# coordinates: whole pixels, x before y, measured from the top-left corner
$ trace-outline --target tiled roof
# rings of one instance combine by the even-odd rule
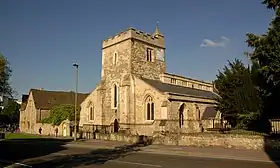
[[[75,102],[75,92],[54,91],[40,90],[34,89],[31,89],[30,92],[33,96],[35,104],[35,107],[38,109],[50,109],[55,106],[61,104],[74,104]],[[80,104],[89,94],[82,93],[78,93],[77,102],[77,104]]]
[[[163,92],[175,93],[182,94],[190,96],[206,98],[214,98],[218,96],[214,93],[210,91],[206,91],[182,86],[165,83],[164,83],[159,80],[153,80],[145,78],[141,78],[143,81],[155,88],[162,92]]]
[[[202,120],[204,120],[211,119],[212,117],[212,119],[216,117],[217,112],[214,106],[210,106],[206,107],[206,108],[203,113]]]

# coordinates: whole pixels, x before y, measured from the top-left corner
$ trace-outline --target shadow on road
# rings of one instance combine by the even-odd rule
[[[43,156],[60,151],[65,149],[62,145],[66,144],[66,143],[71,141],[71,139],[62,139],[44,138],[40,138],[38,139],[22,139],[4,140],[0,141],[0,167],[4,167],[12,163],[13,162],[20,162],[21,160],[33,158]]]
[[[277,146],[271,144],[276,144],[276,142],[280,145],[280,136],[278,135],[272,135],[270,136],[265,136],[264,143],[265,149],[264,149],[266,153],[270,159],[270,160],[274,162],[274,164],[278,166],[280,168],[280,146]]]
[[[25,163],[32,166],[32,167],[39,168],[63,167],[71,168],[81,166],[97,165],[104,164],[105,162],[127,156],[128,155],[132,152],[139,151],[139,147],[143,146],[145,146],[140,144],[136,143],[138,144],[127,145],[116,147],[113,149],[100,149],[94,150],[88,153],[82,154],[67,155],[59,156],[54,156],[47,161],[38,159],[30,162]]]
[[[117,147],[113,149],[101,149],[93,150],[89,152],[80,154],[71,154],[69,155],[65,154],[59,155],[53,154],[67,149],[66,144],[72,141],[71,139],[65,139],[43,138],[37,139],[22,139],[6,140],[0,141],[0,167],[4,167],[12,164],[17,162],[22,163],[34,167],[42,168],[61,167],[65,167],[70,168],[85,165],[96,165],[103,164],[108,161],[129,155],[132,152],[139,151],[140,147],[149,145],[149,143],[140,140],[136,143],[131,145],[125,145]]]

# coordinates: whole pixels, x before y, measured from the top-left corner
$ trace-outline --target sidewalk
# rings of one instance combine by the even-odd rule
[[[210,148],[211,147],[200,148],[194,147],[178,146],[152,145],[143,147],[139,147],[141,153],[148,153],[168,155],[190,156],[194,157],[209,158],[214,158],[240,160],[248,161],[271,162],[280,162],[280,152],[274,153],[269,156],[266,152],[262,151],[251,150],[239,149],[228,149],[216,147]],[[72,142],[65,145],[67,147],[77,147],[95,149],[113,149],[120,146],[129,145],[128,143],[115,141],[90,140],[84,141]]]
[[[272,156],[270,156],[264,151],[249,150],[243,149],[228,149],[216,147],[210,148],[212,147],[208,147],[200,148],[196,147],[176,146],[155,145],[151,145],[144,148],[143,152],[155,153],[159,154],[174,155],[189,156],[207,158],[212,158],[229,159],[238,160],[251,161],[270,162],[275,161],[280,162],[280,157],[279,152],[277,153],[269,154]]]

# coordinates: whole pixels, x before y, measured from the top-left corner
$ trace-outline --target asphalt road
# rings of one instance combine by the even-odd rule
[[[192,157],[182,156],[166,155],[145,153],[139,153],[135,151],[130,148],[125,149],[113,150],[106,149],[100,150],[93,150],[82,148],[67,148],[49,154],[31,158],[26,158],[19,163],[29,165],[36,168],[46,168],[61,167],[70,168],[74,167],[85,168],[91,167],[110,168],[184,168],[188,167],[199,168],[217,168],[221,167],[232,168],[278,168],[277,164],[271,163],[253,162],[222,159],[213,159]],[[30,152],[32,152],[31,148],[29,151],[20,151],[26,155]],[[25,166],[15,165],[14,163],[14,167],[23,167]],[[0,163],[1,166],[1,160]]]

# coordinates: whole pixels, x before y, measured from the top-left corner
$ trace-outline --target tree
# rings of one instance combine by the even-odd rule
[[[50,123],[54,125],[60,125],[62,122],[63,121],[67,119],[70,121],[74,121],[75,117],[75,106],[71,104],[60,104],[62,105],[58,105],[52,108],[50,113],[51,113],[49,117],[42,120],[41,122],[44,123]],[[79,110],[77,110],[78,112],[76,116],[77,116],[77,122],[79,119]]]
[[[253,52],[249,54],[251,60],[257,63],[259,67],[258,71],[258,75],[256,77],[256,82],[262,95],[261,97],[263,104],[262,108],[263,114],[263,118],[279,118],[280,114],[277,109],[278,109],[278,99],[280,95],[280,10],[279,6],[280,4],[280,0],[264,0],[262,4],[265,4],[267,8],[275,11],[275,16],[272,21],[268,29],[267,33],[261,36],[250,33],[247,34],[248,40],[247,39],[248,46],[252,48]]]
[[[258,91],[253,82],[252,75],[253,71],[253,67],[245,67],[243,63],[237,59],[232,62],[227,62],[230,64],[224,67],[223,71],[218,73],[217,78],[214,82],[216,88],[220,97],[216,98],[217,105],[216,108],[221,112],[224,119],[228,120],[233,127],[238,126],[246,127],[250,124],[251,120],[255,120],[260,112],[259,111],[260,99],[258,95]]]
[[[17,102],[10,100],[8,103],[1,112],[0,114],[5,120],[5,122],[14,123],[16,123],[16,125],[19,121],[20,113],[19,109],[20,111],[20,106]]]
[[[10,76],[11,78],[12,71],[10,65],[9,67],[9,63],[7,59],[0,53],[0,93],[6,96],[11,98],[12,97],[14,92],[9,82]]]

